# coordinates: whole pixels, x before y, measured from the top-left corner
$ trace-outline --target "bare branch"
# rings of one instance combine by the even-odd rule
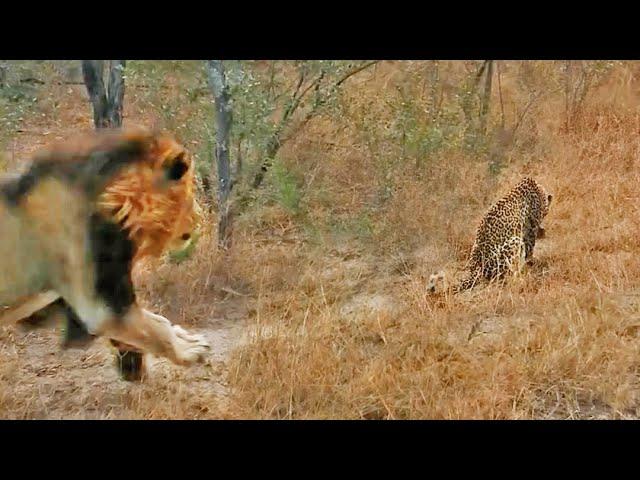
[[[267,144],[264,159],[257,174],[256,174],[252,185],[254,189],[260,186],[266,173],[272,164],[274,158],[278,151],[285,142],[292,138],[293,134],[291,134],[284,139],[281,138],[288,121],[293,115],[300,105],[302,100],[312,88],[315,93],[314,104],[298,125],[294,133],[300,130],[316,113],[318,108],[322,103],[323,97],[320,92],[320,87],[326,73],[323,69],[318,76],[311,82],[297,95],[294,92],[293,100],[286,109],[275,131]],[[358,73],[378,63],[380,61],[370,61],[351,70],[330,86],[333,88],[337,88],[349,78]],[[296,93],[301,86],[302,81],[299,81]]]
[[[315,87],[317,89],[325,74],[323,70],[318,77],[314,80],[302,91],[298,97],[294,95],[292,104],[290,104],[288,109],[285,112],[282,118],[281,124],[284,124],[289,117],[293,114],[300,104],[301,101],[310,90]]]
[[[502,93],[501,84],[501,70],[500,65],[501,67],[500,61],[497,61],[496,66],[497,66],[497,70],[498,88],[500,103],[501,111],[501,127],[505,128],[504,127],[505,123],[505,113]]]
[[[299,80],[288,104],[283,114],[282,121],[286,120],[293,112],[297,107],[301,98],[306,94],[306,89],[300,96],[300,98],[297,98],[297,95],[303,83],[305,78],[305,73],[303,69],[300,74]]]
[[[334,84],[334,88],[339,86],[352,76],[380,62],[377,59],[376,61],[372,61],[364,64],[350,71]]]
[[[300,74],[300,77],[298,83],[294,92],[292,96],[292,99],[295,99],[303,83],[305,78],[305,73],[303,69]]]

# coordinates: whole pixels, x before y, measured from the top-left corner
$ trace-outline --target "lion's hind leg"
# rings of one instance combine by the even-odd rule
[[[13,305],[9,308],[4,310],[0,315],[0,324],[11,324],[30,317],[51,304],[60,298],[59,294],[53,290],[49,290],[29,297],[20,303]]]

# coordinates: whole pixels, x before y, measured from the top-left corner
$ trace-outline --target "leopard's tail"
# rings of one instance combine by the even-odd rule
[[[457,294],[463,292],[472,288],[481,280],[481,272],[478,268],[478,270],[473,271],[464,279],[459,283],[452,288],[452,293]]]

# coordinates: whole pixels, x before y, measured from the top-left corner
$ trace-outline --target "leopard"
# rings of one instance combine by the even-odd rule
[[[526,264],[531,262],[536,240],[545,238],[546,232],[542,223],[548,213],[553,196],[533,178],[525,176],[509,192],[492,206],[482,219],[477,229],[475,239],[466,268],[468,273],[462,281],[452,286],[447,285],[446,276],[443,271],[431,274],[427,288],[429,294],[434,294],[439,280],[445,284],[444,290],[457,294],[473,288],[482,281],[488,281],[498,278],[503,278],[507,273],[521,274]]]

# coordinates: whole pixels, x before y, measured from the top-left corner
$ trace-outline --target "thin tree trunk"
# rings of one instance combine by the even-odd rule
[[[501,113],[501,128],[504,129],[505,127],[505,113],[502,93],[501,82],[501,67],[499,62],[495,64],[497,68],[498,90],[500,103]]]
[[[478,130],[478,124],[477,120],[481,115],[476,116],[475,106],[476,106],[475,100],[479,87],[481,79],[489,62],[490,61],[484,60],[475,75],[471,84],[467,91],[462,96],[462,101],[461,106],[465,116],[467,132],[472,132],[474,137]]]
[[[118,128],[122,126],[122,116],[124,93],[124,78],[123,73],[126,62],[125,60],[117,60],[110,62],[108,74],[109,78],[107,87],[105,87],[104,80],[104,67],[105,61],[101,60],[82,60],[82,67],[83,77],[93,109],[95,127],[98,129],[105,128]]]
[[[111,64],[108,87],[108,112],[107,110],[108,121],[111,127],[116,128],[120,128],[122,125],[123,104],[125,88],[123,72],[126,64],[126,60],[114,60]]]
[[[227,248],[230,244],[231,216],[229,199],[232,185],[231,178],[229,140],[232,118],[228,87],[222,60],[208,60],[207,65],[209,81],[214,97],[216,113],[216,136],[215,157],[218,181],[218,192],[217,192],[219,211],[218,236],[219,245],[223,248]]]
[[[231,188],[240,181],[240,178],[242,174],[243,161],[242,154],[242,143],[244,138],[242,134],[239,139],[238,138],[236,159],[235,168],[233,175]]]
[[[82,60],[82,71],[84,80],[93,108],[94,120],[94,124],[97,129],[108,127],[108,117],[107,113],[108,107],[108,103],[103,81],[104,63],[100,60]]]
[[[440,77],[439,64],[438,60],[433,60],[429,68],[429,76],[430,86],[428,111],[429,119],[432,124],[435,122],[439,115],[438,90]]]
[[[571,89],[570,87],[571,83],[572,65],[570,59],[565,62],[565,119],[565,130],[568,131],[570,127],[571,113],[571,105],[572,103],[570,98],[571,94]]]
[[[483,136],[486,132],[486,123],[490,108],[490,103],[492,87],[493,67],[494,61],[489,60],[487,63],[484,92],[480,115],[480,132]]]
[[[7,66],[5,62],[0,62],[0,88],[4,88],[6,86],[7,78]]]

